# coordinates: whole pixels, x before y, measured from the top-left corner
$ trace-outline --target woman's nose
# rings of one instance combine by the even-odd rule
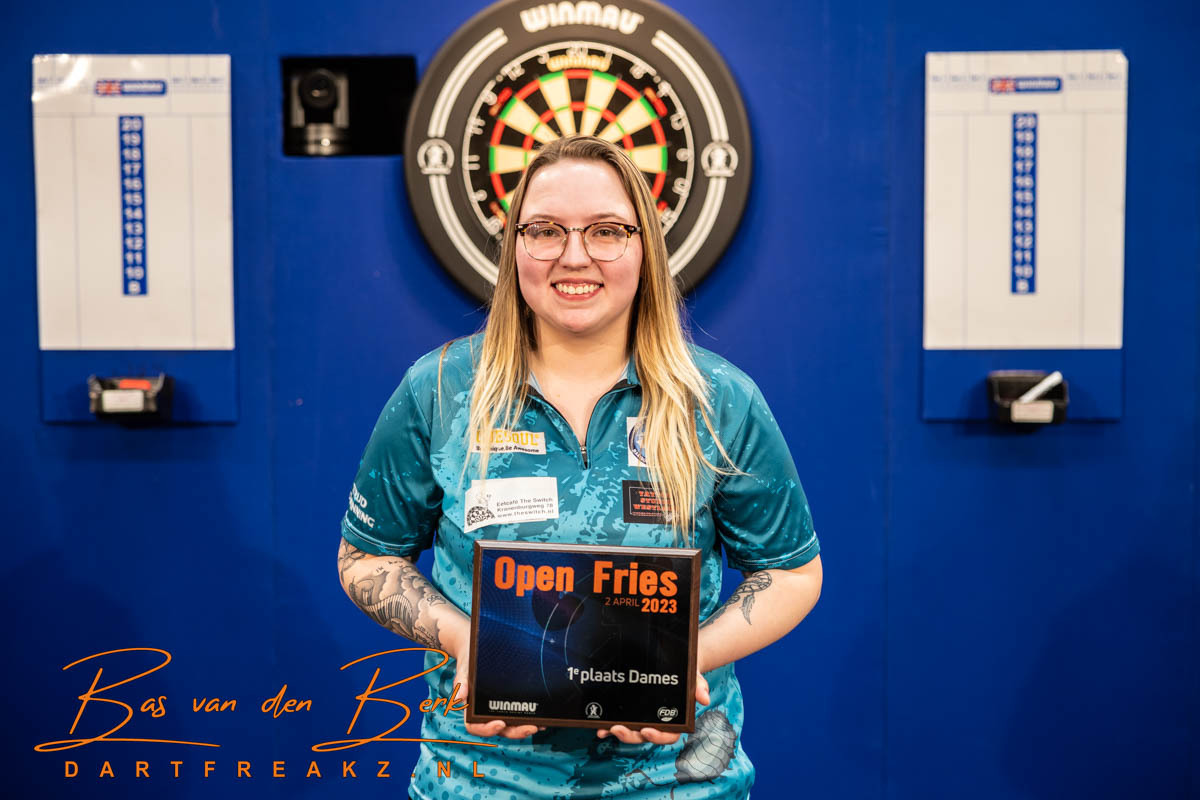
[[[570,231],[567,235],[567,239],[563,253],[559,260],[563,265],[579,265],[584,266],[590,264],[591,259],[587,252],[581,231]]]

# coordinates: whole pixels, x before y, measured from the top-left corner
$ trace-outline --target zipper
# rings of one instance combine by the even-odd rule
[[[574,438],[579,446],[579,453],[583,469],[589,469],[588,444],[591,422],[600,406],[602,401],[609,396],[625,389],[630,388],[634,385],[624,378],[598,398],[594,406],[586,427],[584,439],[581,443],[560,411],[534,388],[530,387],[529,392],[530,396],[535,397],[558,416],[567,430],[570,431],[571,438]]]
[[[584,469],[588,469],[587,446],[589,439],[591,421],[595,418],[600,408],[601,402],[611,395],[626,388],[632,387],[633,384],[629,383],[626,379],[622,378],[623,379],[598,398],[594,406],[585,429],[585,433],[584,440],[581,444],[581,455]]]

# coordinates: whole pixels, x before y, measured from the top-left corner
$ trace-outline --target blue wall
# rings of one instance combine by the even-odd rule
[[[1199,6],[1181,1],[1143,10],[1109,0],[976,6],[951,2],[679,0],[674,5],[716,44],[742,87],[755,137],[756,175],[743,225],[723,261],[689,299],[697,341],[742,365],[759,383],[786,433],[814,508],[827,576],[821,604],[791,637],[740,664],[750,722],[743,739],[760,772],[755,797],[870,798],[1200,797],[1198,430],[1200,208]],[[2,310],[4,510],[12,530],[0,576],[10,635],[4,670],[5,782],[18,797],[319,797],[398,797],[416,746],[380,743],[344,754],[310,754],[312,744],[342,737],[369,673],[340,665],[401,644],[349,605],[335,579],[337,524],[360,452],[380,406],[414,357],[481,324],[480,310],[434,263],[407,208],[400,158],[286,159],[280,154],[279,59],[282,55],[414,53],[423,70],[440,44],[483,3],[402,4],[347,0],[338,15],[311,1],[133,3],[121,7],[24,5],[5,10],[0,176],[7,187],[0,222],[10,253]],[[1119,422],[1070,424],[1031,435],[1006,435],[984,424],[921,422],[921,336],[923,55],[927,50],[1122,49],[1130,59],[1124,415]],[[32,134],[28,94],[31,55],[48,53],[215,52],[232,54],[237,351],[240,419],[236,424],[137,431],[39,422]],[[31,747],[67,735],[94,667],[60,668],[92,653],[126,647],[164,648],[175,660],[128,688],[127,701],[166,695],[166,717],[138,713],[121,736],[221,743],[219,750],[168,744],[102,743],[48,755]],[[257,709],[283,685],[314,708],[275,719]],[[89,708],[75,736],[94,735],[122,718],[116,708]],[[106,680],[150,666],[145,654],[118,654],[105,661]],[[238,698],[235,713],[192,713],[192,697]],[[341,778],[341,756],[359,761],[355,785]],[[236,761],[251,761],[253,780],[236,779]],[[134,761],[149,761],[151,779],[134,778]],[[391,760],[390,779],[374,778],[377,760]],[[285,779],[270,778],[272,760],[286,760]],[[63,778],[66,759],[79,762],[79,778]],[[315,757],[324,778],[302,777]],[[117,777],[97,777],[107,759]]]

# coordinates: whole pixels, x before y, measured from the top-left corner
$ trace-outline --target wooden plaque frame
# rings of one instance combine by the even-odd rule
[[[623,725],[635,731],[647,727],[666,732],[693,733],[695,725],[695,703],[699,600],[701,572],[701,551],[697,549],[544,543],[488,540],[476,540],[474,547],[473,594],[471,617],[470,685],[468,689],[468,705],[465,716],[467,723],[481,723],[500,719],[511,725],[528,725],[606,729],[616,725]],[[560,717],[476,713],[476,678],[478,674],[482,563],[484,550],[491,550],[583,553],[596,557],[606,555],[620,557],[639,556],[674,559],[690,563],[692,581],[677,596],[689,598],[687,652],[685,701],[679,722],[651,724],[645,721]],[[635,692],[638,687],[628,687]]]

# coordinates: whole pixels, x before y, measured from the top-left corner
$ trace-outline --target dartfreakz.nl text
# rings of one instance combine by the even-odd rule
[[[41,742],[33,748],[41,754],[68,751],[99,743],[125,743],[135,747],[158,744],[217,749],[228,743],[150,737],[155,721],[174,714],[213,714],[246,713],[274,720],[313,710],[312,698],[293,696],[285,682],[276,693],[244,705],[234,698],[192,697],[178,704],[168,695],[148,695],[137,683],[172,663],[170,652],[156,648],[126,648],[95,653],[66,665],[62,669],[80,677],[79,705],[64,738]],[[410,647],[377,652],[340,666],[342,671],[358,666],[369,678],[364,689],[353,696],[355,703],[344,737],[316,743],[309,748],[316,753],[343,751],[378,742],[422,742],[420,737],[400,735],[413,714],[409,705],[397,697],[397,688],[445,666],[450,660],[446,652],[430,648]],[[121,774],[134,778],[195,776],[205,778],[221,774],[234,774],[240,778],[262,777],[357,778],[361,774],[385,779],[393,776],[390,761],[371,762],[343,759],[340,763],[307,759],[307,763],[276,760],[259,763],[236,759],[164,759],[153,764],[143,757],[122,762]],[[63,778],[116,778],[119,771],[108,759],[93,769],[74,752],[63,764]],[[467,704],[457,683],[448,697],[425,698],[417,706],[421,714],[462,712]],[[405,675],[395,659],[414,659],[398,655],[413,652],[420,658],[430,651],[442,657],[431,667]],[[454,769],[469,769],[478,778],[478,761],[466,761],[456,767],[449,762],[437,763],[438,774],[447,775]],[[365,732],[367,718],[391,724],[381,731]],[[494,743],[464,740],[456,743],[471,747],[492,748]],[[385,670],[403,676],[387,683],[381,678]]]

